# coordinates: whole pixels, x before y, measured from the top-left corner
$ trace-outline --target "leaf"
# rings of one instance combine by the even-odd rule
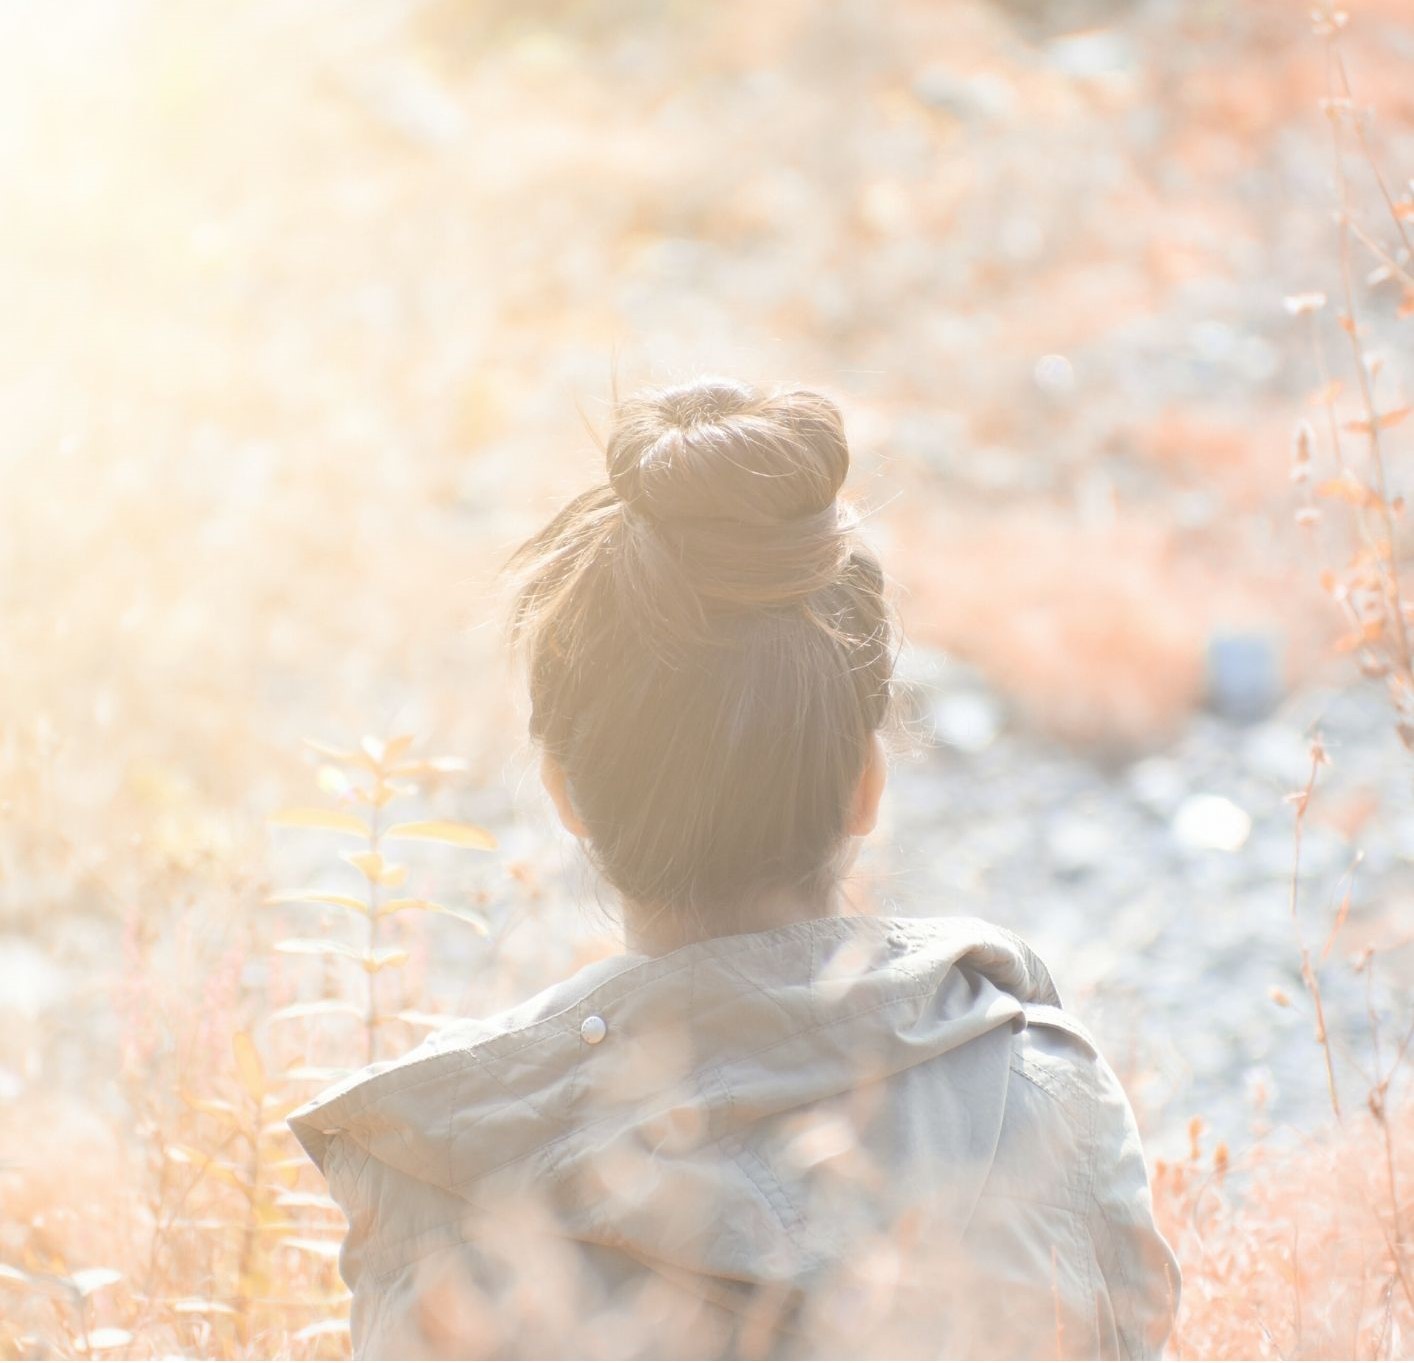
[[[278,1190],[275,1195],[275,1204],[285,1207],[299,1207],[337,1212],[341,1210],[337,1202],[327,1195],[299,1190]]]
[[[328,1259],[337,1259],[341,1248],[341,1241],[298,1237],[281,1239],[281,1244]]]
[[[238,1116],[235,1106],[226,1100],[218,1099],[199,1098],[182,1089],[180,1096],[183,1103],[195,1111],[209,1115],[229,1118]]]
[[[218,1300],[192,1297],[175,1300],[167,1303],[169,1309],[176,1314],[194,1314],[207,1315],[211,1314],[236,1315],[236,1310],[229,1304]]]
[[[384,860],[379,852],[371,851],[341,853],[342,858],[359,870],[371,881],[376,883],[384,864]]]
[[[489,926],[484,916],[475,910],[450,907],[430,900],[419,898],[400,898],[387,901],[379,909],[379,917],[409,910],[430,912],[454,918],[471,926],[480,936],[489,936]]]
[[[359,836],[365,838],[371,837],[371,830],[363,818],[346,811],[336,811],[313,808],[292,808],[280,812],[269,819],[270,823],[280,826],[298,828],[319,829]]]
[[[87,1331],[87,1339],[90,1350],[104,1350],[123,1347],[131,1343],[133,1338],[130,1332],[119,1327],[108,1326]]]
[[[1381,503],[1378,495],[1347,470],[1341,477],[1324,481],[1316,486],[1314,490],[1317,496],[1341,500],[1357,506],[1379,506]]]
[[[41,1273],[27,1274],[8,1266],[0,1265],[0,1285],[9,1284],[13,1286],[22,1287],[51,1299],[72,1298],[74,1291],[72,1284],[64,1277]]]
[[[437,757],[398,764],[390,769],[388,775],[415,779],[465,773],[469,768],[469,764],[462,759],[451,757]]]
[[[350,1327],[348,1319],[327,1318],[303,1327],[292,1336],[293,1341],[305,1342],[329,1336],[350,1334]]]
[[[1352,882],[1347,888],[1340,905],[1327,939],[1322,948],[1320,958],[1323,962],[1327,959],[1335,941],[1346,921],[1350,911],[1354,889],[1353,877]]]
[[[371,975],[384,969],[404,963],[409,957],[409,951],[403,948],[385,948],[364,952],[361,959],[364,970]]]
[[[339,956],[348,959],[361,962],[363,958],[362,951],[346,943],[330,939],[291,938],[275,943],[274,949],[285,954],[324,955]]]
[[[383,761],[384,765],[395,763],[406,754],[414,740],[412,735],[408,734],[394,735],[385,741],[383,753]]]
[[[373,736],[364,736],[360,742],[361,749],[375,766],[381,766],[383,760],[384,746],[383,741]]]
[[[74,1272],[68,1275],[68,1281],[81,1297],[87,1297],[108,1286],[121,1281],[124,1275],[117,1270],[105,1268],[94,1268]]]
[[[353,762],[358,760],[358,754],[351,750],[338,748],[320,741],[306,737],[303,741],[311,750],[320,755],[339,762]]]
[[[267,897],[264,901],[265,905],[274,906],[298,903],[314,903],[332,905],[366,916],[369,910],[366,902],[355,897],[336,892],[319,889],[283,891]]]
[[[371,883],[384,887],[395,888],[405,881],[407,873],[406,865],[387,862],[378,852],[341,853],[346,861],[362,872]]]
[[[248,1032],[241,1030],[233,1035],[233,1049],[240,1081],[247,1094],[256,1102],[260,1102],[266,1092],[267,1084],[264,1069],[254,1044]]]
[[[1347,421],[1344,425],[1345,430],[1358,434],[1369,434],[1374,429],[1388,429],[1398,425],[1414,411],[1414,407],[1406,405],[1377,415],[1373,424],[1365,419]]]
[[[1333,650],[1338,653],[1347,653],[1376,642],[1384,635],[1385,625],[1383,618],[1377,617],[1363,621],[1360,629],[1346,634],[1336,641],[1332,646]]]
[[[312,1017],[342,1014],[357,1017],[362,1017],[361,1010],[353,1002],[337,999],[327,999],[288,1005],[272,1013],[267,1020],[271,1022],[302,1019]]]
[[[1340,380],[1332,380],[1310,396],[1310,404],[1315,407],[1324,407],[1333,404],[1341,394],[1343,386]]]
[[[389,828],[384,836],[388,838],[437,842],[447,845],[484,850],[493,850],[498,846],[495,837],[487,830],[476,825],[451,821],[402,822]]]
[[[166,1147],[166,1155],[175,1163],[194,1166],[202,1176],[210,1173],[245,1192],[247,1187],[245,1180],[232,1165],[186,1146],[174,1144]]]
[[[381,810],[400,794],[410,793],[410,787],[395,784],[379,778],[371,790],[357,789],[356,798],[361,802]]]

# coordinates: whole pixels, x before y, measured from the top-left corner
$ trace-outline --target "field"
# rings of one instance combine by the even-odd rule
[[[518,541],[599,476],[613,394],[705,371],[818,386],[841,404],[854,451],[851,480],[904,622],[910,732],[850,891],[861,911],[982,913],[1031,939],[1120,1072],[1143,1125],[1157,1209],[1186,1275],[1171,1357],[1410,1357],[1414,1352],[1414,816],[1409,487],[1414,307],[1414,16],[1405,0],[1354,0],[1348,14],[1276,0],[770,0],[402,0],[13,2],[0,9],[0,299],[0,1357],[347,1357],[338,1214],[281,1120],[336,1074],[408,1048],[442,1017],[490,1012],[617,948],[611,908],[540,794],[522,686],[505,654],[503,563]]]

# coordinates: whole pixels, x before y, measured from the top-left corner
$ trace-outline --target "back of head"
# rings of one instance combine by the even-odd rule
[[[868,757],[870,735],[889,721],[894,632],[879,564],[856,533],[857,516],[839,497],[850,463],[840,412],[828,398],[805,390],[766,394],[736,382],[712,379],[637,395],[619,405],[607,449],[607,481],[578,496],[515,553],[510,565],[519,575],[510,628],[529,665],[532,735],[561,764],[600,871],[627,899],[689,916],[704,936],[740,930],[762,894],[782,890],[823,897],[838,875],[851,797]]]

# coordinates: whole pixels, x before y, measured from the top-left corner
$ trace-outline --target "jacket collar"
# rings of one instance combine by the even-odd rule
[[[1020,1027],[1024,1002],[1061,1004],[1049,971],[1025,941],[1009,930],[971,915],[923,918],[846,915],[695,942],[654,958],[631,954],[593,963],[515,1007],[482,1020],[462,1020],[431,1036],[403,1057],[359,1070],[290,1115],[289,1126],[322,1170],[331,1138],[345,1134],[377,1160],[461,1190],[494,1173],[545,1174],[571,1150],[577,1134],[609,1129],[650,1109],[661,1115],[693,1111],[708,1137],[719,1138],[761,1119],[900,1071],[1002,1026]]]

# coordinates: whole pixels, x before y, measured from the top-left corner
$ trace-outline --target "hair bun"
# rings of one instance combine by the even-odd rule
[[[616,568],[645,625],[661,638],[702,637],[703,609],[738,611],[797,602],[837,582],[849,558],[855,513],[835,499],[848,471],[849,455],[839,411],[827,397],[799,390],[766,396],[745,385],[720,379],[707,379],[638,396],[620,406],[607,451],[610,484],[622,507],[623,534]]]
[[[849,454],[839,409],[827,397],[801,389],[768,396],[735,381],[710,378],[639,395],[619,407],[607,450],[608,478],[619,498],[637,514],[657,523],[724,521],[749,526],[779,525],[825,512],[835,500],[848,472]]]

